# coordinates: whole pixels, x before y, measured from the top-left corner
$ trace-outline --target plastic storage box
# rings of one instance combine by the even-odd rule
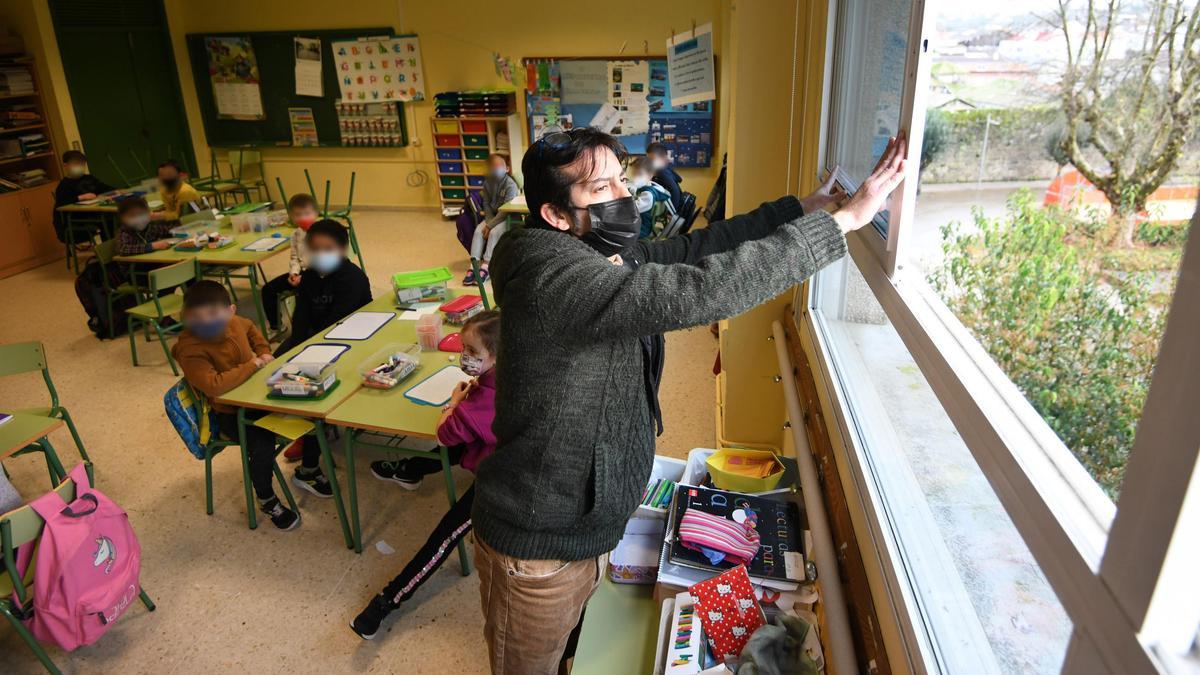
[[[286,363],[275,371],[266,381],[271,390],[267,397],[278,398],[299,398],[320,399],[337,386],[338,382],[335,362],[319,364],[299,363]]]
[[[442,174],[463,174],[463,162],[453,162],[441,161],[437,163],[438,165],[438,172]]]
[[[443,175],[438,177],[440,184],[444,187],[464,187],[464,177],[460,175],[456,176],[451,176]]]
[[[467,174],[486,175],[488,171],[487,163],[483,161],[467,161],[465,164]]]
[[[464,146],[487,147],[488,143],[488,139],[486,135],[462,135],[462,145]]]
[[[448,283],[452,276],[447,266],[429,269],[398,273],[394,274],[392,281],[397,301],[403,303],[428,302],[444,302],[448,297]]]
[[[472,148],[464,150],[466,159],[471,160],[486,160],[489,154],[486,149]]]
[[[393,343],[376,352],[360,364],[359,371],[362,377],[362,386],[381,389],[392,389],[420,367],[420,355],[421,349],[418,345],[410,343]]]
[[[654,458],[651,473],[647,485],[647,490],[658,483],[661,478],[678,484],[682,482],[687,464],[685,461],[657,455]],[[636,518],[666,520],[669,504],[669,499],[667,505],[662,508],[639,504],[634,514]]]
[[[438,313],[423,315],[417,319],[415,330],[419,344],[422,349],[437,350],[439,344],[442,339],[442,316]]]
[[[460,136],[456,134],[439,134],[435,134],[435,145],[441,147],[456,147],[460,146]]]
[[[458,160],[462,159],[462,150],[455,148],[438,148],[436,152],[438,160]]]
[[[721,448],[706,460],[709,473],[715,486],[719,489],[747,493],[764,492],[774,490],[784,474],[784,467],[773,452],[766,450],[739,448]],[[749,462],[767,462],[772,467],[769,474],[763,477],[758,477],[743,475],[736,472],[736,466]]]
[[[623,537],[609,557],[609,575],[611,580],[616,583],[652,585],[656,582],[665,533],[665,521],[657,519],[647,519],[635,517],[628,520]]]
[[[442,305],[439,310],[445,313],[445,318],[448,323],[461,326],[469,318],[483,311],[482,297],[475,295],[465,295],[454,299]]]
[[[471,175],[467,175],[467,185],[471,187],[480,188],[484,185],[485,179],[483,176]]]
[[[466,196],[466,191],[462,189],[442,189],[441,191],[444,199],[451,200],[463,200]]]
[[[461,130],[465,133],[478,133],[487,134],[487,122],[480,120],[461,121]]]

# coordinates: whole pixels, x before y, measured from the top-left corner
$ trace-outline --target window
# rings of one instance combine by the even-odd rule
[[[878,561],[897,582],[891,601],[907,612],[903,631],[916,668],[956,673],[982,648],[1002,671],[1133,672],[1192,658],[1200,618],[1192,601],[1200,592],[1193,573],[1200,556],[1185,526],[1195,520],[1200,423],[1193,411],[1200,394],[1200,366],[1192,354],[1200,327],[1200,289],[1181,270],[1200,274],[1200,241],[1183,255],[1197,198],[1200,146],[1189,140],[1166,176],[1130,178],[1174,149],[1155,140],[1174,122],[1159,106],[1181,69],[1193,68],[1197,30],[1153,41],[1143,37],[1198,24],[1191,9],[1158,0],[1138,5],[1136,17],[1120,3],[1065,2],[1062,14],[1047,16],[1045,3],[939,4],[936,14],[923,3],[841,0],[831,23],[825,166],[842,165],[851,189],[874,163],[876,137],[901,127],[910,133],[910,175],[876,225],[848,237],[852,261],[822,273],[811,285],[798,322],[813,338],[813,359],[833,392],[848,460],[878,534]],[[1003,631],[990,616],[1035,616],[1040,643]],[[995,550],[968,546],[972,514],[996,529]],[[1137,141],[1122,146],[1112,140],[1117,118],[1138,130]],[[1070,88],[1081,81],[1110,87],[1100,96]],[[1023,578],[1006,575],[996,559],[1021,563]],[[1078,120],[1065,115],[1063,100],[1086,112]],[[1037,589],[1018,603],[1009,593]]]

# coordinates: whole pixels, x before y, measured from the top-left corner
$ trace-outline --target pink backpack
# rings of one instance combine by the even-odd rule
[[[125,512],[107,497],[91,487],[84,466],[80,463],[68,475],[76,484],[76,499],[69,505],[55,492],[49,492],[29,504],[46,523],[35,552],[37,557],[33,591],[33,615],[29,623],[30,630],[39,641],[53,643],[67,651],[94,643],[139,598],[140,546]],[[18,553],[18,570],[23,575],[34,554],[34,546],[26,544]]]

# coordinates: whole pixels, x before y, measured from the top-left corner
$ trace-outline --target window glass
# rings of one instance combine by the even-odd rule
[[[921,616],[913,627],[929,632],[927,641],[945,672],[1059,673],[1072,626],[1051,587],[920,370],[851,260],[846,258],[819,273],[814,288],[814,323],[825,336],[829,360],[849,409],[851,430],[861,447],[862,465],[881,502],[877,513],[896,540],[900,561],[892,561],[911,587]]]
[[[1178,123],[1170,111],[1168,67],[1183,67],[1166,47],[1146,38],[1147,30],[1174,23],[1173,3],[1117,4],[1117,15],[1100,14],[1092,25],[1082,13],[1090,3],[1068,3],[1065,16],[1033,0],[989,4],[939,3],[930,48],[932,63],[915,219],[906,232],[904,252],[1106,493],[1116,501],[1145,399],[1177,273],[1200,172],[1200,142],[1193,133],[1177,152],[1166,141]],[[1064,22],[1072,44],[1083,55],[1068,62]],[[1084,81],[1097,83],[1102,96],[1080,89]],[[1078,115],[1064,114],[1066,100],[1077,101]],[[1160,159],[1168,160],[1170,171],[1155,172]]]

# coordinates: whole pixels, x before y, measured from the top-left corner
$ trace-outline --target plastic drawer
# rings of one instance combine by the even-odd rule
[[[438,173],[446,173],[459,174],[463,173],[463,162],[438,162]]]
[[[457,147],[457,146],[461,145],[460,136],[456,134],[435,134],[435,145],[440,147],[449,146]]]
[[[486,177],[473,175],[467,175],[467,183],[470,187],[481,188],[483,185]]]
[[[464,187],[464,176],[446,176],[444,175],[439,177],[440,184],[445,187],[447,186],[454,187]]]
[[[439,120],[434,122],[434,126],[435,134],[457,134],[459,131],[459,122],[452,120]]]
[[[475,120],[477,121],[461,121],[461,129],[463,133],[487,134],[487,123],[484,121]]]
[[[469,161],[465,163],[466,167],[466,174],[486,175],[488,171],[488,167],[486,162],[476,161]]]
[[[473,135],[465,134],[461,137],[463,146],[487,147],[488,143],[488,139],[486,135]]]
[[[438,148],[436,152],[438,160],[462,160],[462,150],[455,148]]]
[[[489,153],[486,149],[465,149],[464,151],[466,159],[471,160],[487,160]]]
[[[465,197],[465,191],[462,189],[441,189],[443,199],[452,200],[463,200]]]

